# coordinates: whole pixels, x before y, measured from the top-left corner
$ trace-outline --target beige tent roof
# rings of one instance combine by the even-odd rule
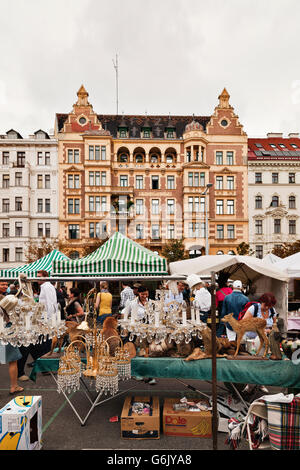
[[[287,282],[288,278],[287,273],[277,268],[273,265],[260,259],[250,256],[228,255],[209,255],[175,262],[169,264],[170,274],[185,275],[187,276],[191,274],[205,275],[209,275],[213,272],[217,273],[222,270],[227,272],[232,280],[239,279],[244,283],[251,281],[253,282],[262,276],[270,277],[278,280]]]

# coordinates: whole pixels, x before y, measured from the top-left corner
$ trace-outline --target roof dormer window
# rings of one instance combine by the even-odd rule
[[[127,128],[125,127],[120,127],[119,130],[119,138],[127,138],[128,134]]]
[[[143,138],[150,138],[151,136],[151,129],[147,127],[145,128],[143,128]]]

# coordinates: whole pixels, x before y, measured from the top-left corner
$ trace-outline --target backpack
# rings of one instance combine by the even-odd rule
[[[254,313],[253,317],[257,317],[258,309],[259,302],[252,301],[246,303],[242,311],[239,313],[238,320],[239,321],[243,318],[248,309],[253,305],[254,305]],[[271,317],[272,319],[275,314],[275,311],[273,307],[270,308],[271,313]]]

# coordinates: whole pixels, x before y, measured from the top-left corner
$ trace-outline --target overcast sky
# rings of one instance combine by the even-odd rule
[[[249,136],[264,135],[268,132],[300,132],[300,38],[299,34],[300,2],[295,0],[103,0],[0,0],[1,11],[0,22],[0,134],[12,128],[18,130],[24,137],[41,128],[47,131],[54,127],[55,112],[69,113],[76,100],[76,92],[83,83],[89,93],[89,100],[97,113],[116,114],[116,85],[113,61],[118,53],[119,71],[119,114],[190,114],[211,115],[217,103],[220,92],[226,87],[231,96],[230,101]]]

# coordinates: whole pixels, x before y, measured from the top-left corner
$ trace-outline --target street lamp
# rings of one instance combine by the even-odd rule
[[[214,185],[212,183],[208,183],[206,184],[206,188],[202,194],[203,195],[205,195],[205,233],[206,239],[205,254],[208,255],[209,253],[209,248],[208,231],[209,233],[208,226],[208,210],[207,197],[209,189]]]

